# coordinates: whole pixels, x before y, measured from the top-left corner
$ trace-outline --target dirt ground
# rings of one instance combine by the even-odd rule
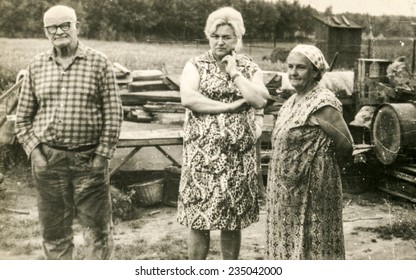
[[[346,258],[350,260],[416,260],[416,244],[415,205],[409,202],[395,198],[373,188],[368,191],[358,193],[344,192],[344,228],[346,251]],[[130,220],[115,219],[115,248],[114,259],[187,259],[186,238],[188,229],[176,223],[176,208],[160,203],[146,207],[134,206]],[[0,189],[0,260],[43,259],[42,249],[37,215],[35,191],[31,186],[28,170],[22,173],[6,174]],[[242,244],[240,258],[248,260],[264,259],[265,229],[265,206],[262,202],[260,221],[243,230]],[[213,231],[209,259],[221,259],[219,244],[219,232]],[[82,259],[82,236],[79,226],[76,222],[74,226],[75,231],[76,259]]]

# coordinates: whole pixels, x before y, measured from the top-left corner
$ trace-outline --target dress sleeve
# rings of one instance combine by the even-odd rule
[[[335,95],[334,93],[329,90],[325,88],[318,88],[319,93],[316,95],[316,99],[313,102],[312,111],[309,113],[311,114],[315,113],[318,110],[326,106],[330,106],[334,108],[342,113],[342,104],[339,100]]]
[[[314,91],[310,96],[304,103],[299,111],[299,125],[307,124],[312,125],[316,125],[313,118],[313,114],[320,109],[327,106],[330,106],[342,113],[342,105],[334,93],[327,89],[319,86],[312,90]]]
[[[256,72],[260,69],[258,65],[249,57],[246,55],[239,55],[237,65],[240,72],[243,73],[244,76],[250,79],[254,74]]]

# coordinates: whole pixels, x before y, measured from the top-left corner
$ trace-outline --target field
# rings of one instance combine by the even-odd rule
[[[111,61],[116,62],[132,70],[158,69],[169,75],[179,75],[186,62],[191,58],[208,50],[208,44],[182,43],[171,43],[167,42],[158,44],[97,41],[98,40],[82,40],[83,43],[107,54]],[[0,93],[9,88],[14,82],[18,73],[21,69],[25,69],[27,65],[34,56],[40,52],[49,49],[50,43],[45,39],[18,39],[0,38],[0,44],[1,48],[0,57]],[[410,38],[397,39],[375,40],[371,42],[371,53],[374,58],[393,59],[402,56],[406,56],[406,61],[409,66],[412,60],[413,47],[412,49],[413,42]],[[242,52],[249,55],[259,65],[262,70],[277,71],[285,71],[285,65],[280,62],[273,63],[265,57],[270,57],[274,48],[272,43],[249,42],[244,44]],[[276,49],[288,51],[296,45],[296,42],[290,43],[278,43]],[[362,41],[361,51],[362,57],[366,57],[368,53],[368,41]],[[329,63],[332,58],[327,58]]]
[[[398,200],[378,191],[371,182],[359,187],[360,183],[355,182],[346,189],[344,200],[344,225],[347,253],[347,259],[385,259],[389,260],[416,259],[416,219],[414,215],[415,205],[404,201]],[[0,148],[0,155],[6,158],[7,167],[1,167],[0,172],[5,174],[4,182],[0,186],[0,259],[18,260],[23,259],[43,259],[36,205],[35,191],[31,183],[29,165],[18,146],[13,146],[5,152]],[[187,259],[186,238],[187,229],[178,225],[175,219],[176,209],[159,204],[152,207],[138,207],[134,209],[131,219],[126,221],[118,218],[115,221],[115,236],[116,246],[114,259]],[[179,75],[186,61],[208,49],[208,45],[182,44],[161,44],[106,42],[90,40],[82,40],[84,44],[106,53],[113,62],[117,62],[130,69],[158,69],[169,75]],[[49,48],[49,42],[45,39],[12,39],[0,38],[0,94],[14,83],[17,73],[26,66],[34,55]],[[241,251],[241,259],[264,259],[264,231],[265,207],[262,203],[260,222],[243,231],[243,243]],[[281,63],[273,63],[262,58],[270,55],[273,49],[272,44],[265,43],[253,45],[247,44],[243,50],[247,54],[264,70],[283,71],[285,66]],[[378,54],[389,54],[391,59],[403,53],[401,48],[396,48],[393,42],[382,49],[379,43],[377,50]],[[79,225],[75,224],[76,259],[83,259],[82,240]],[[221,259],[217,232],[212,234],[213,237],[209,259]],[[279,48],[289,50],[296,43],[278,44]]]
[[[191,58],[202,53],[208,49],[208,45],[200,44],[169,43],[157,44],[139,43],[109,42],[90,40],[81,40],[84,44],[107,54],[111,61],[117,62],[131,70],[159,69],[163,71],[167,74],[176,75],[180,74],[185,63]],[[50,43],[45,39],[14,39],[0,38],[0,45],[2,50],[0,53],[0,92],[8,88],[14,81],[18,72],[22,69],[24,69],[33,57],[40,52],[50,48]],[[243,48],[243,52],[251,56],[254,60],[264,70],[281,70],[282,64],[274,64],[269,61],[261,60],[265,56],[269,55],[274,47],[271,43],[253,45],[249,44]],[[295,45],[290,43],[278,45],[280,47],[289,49]]]

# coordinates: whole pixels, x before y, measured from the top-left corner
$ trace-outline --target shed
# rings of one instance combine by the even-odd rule
[[[315,26],[316,40],[316,46],[320,48],[328,62],[331,63],[334,59],[338,51],[338,54],[334,68],[347,69],[353,69],[355,61],[360,57],[361,49],[361,38],[363,27],[346,18],[344,15],[339,16],[331,15],[329,16],[325,15],[323,16],[314,16],[317,22]]]

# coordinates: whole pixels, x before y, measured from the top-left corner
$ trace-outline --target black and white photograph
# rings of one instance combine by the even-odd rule
[[[0,0],[0,261],[41,260],[244,260],[248,261],[349,260],[416,261],[416,0],[62,0]],[[284,263],[281,270],[268,270],[276,276],[285,273]]]

